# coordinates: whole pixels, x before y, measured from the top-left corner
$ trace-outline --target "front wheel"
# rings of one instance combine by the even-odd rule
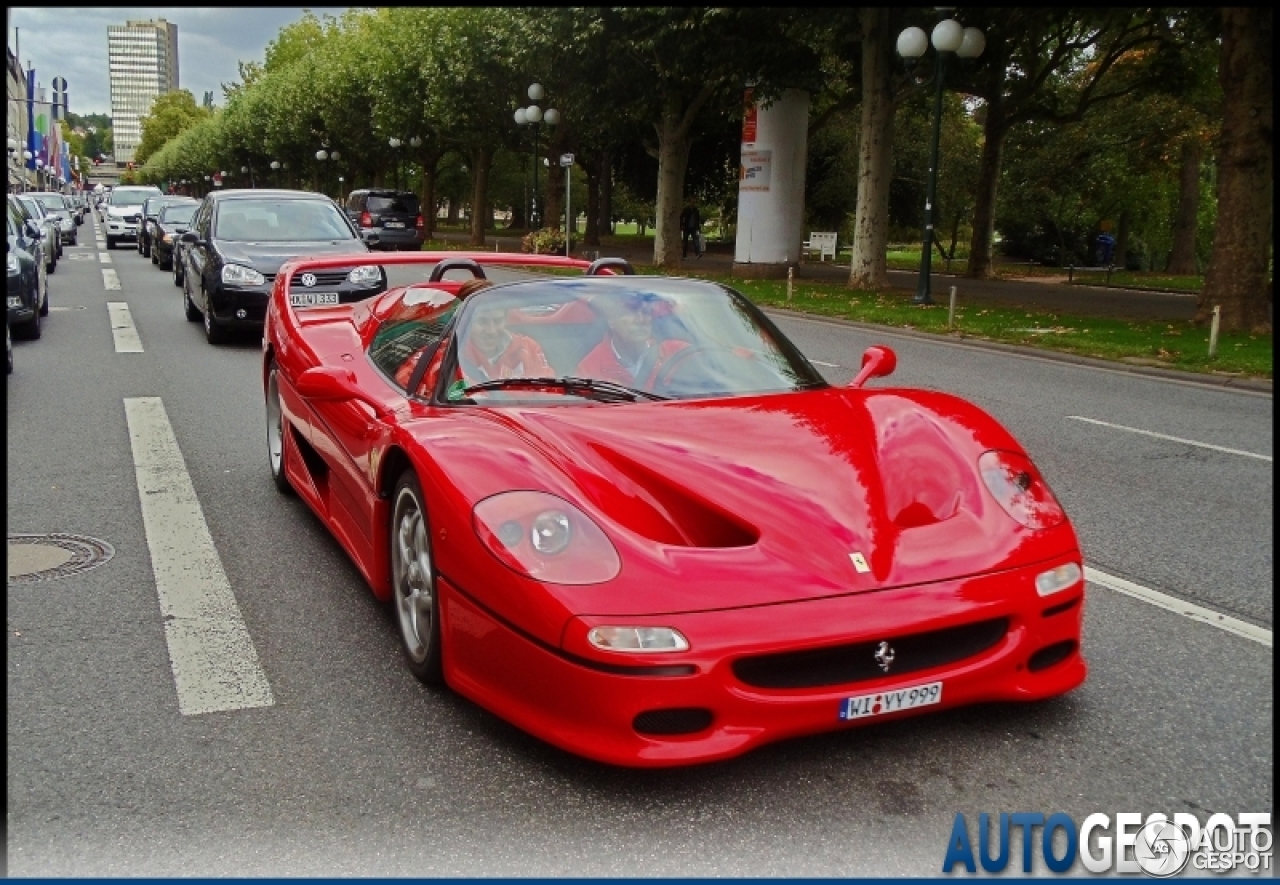
[[[201,321],[202,315],[192,302],[186,287],[183,282],[176,283],[182,287],[182,298],[185,315],[188,321],[193,322],[197,322]]]
[[[409,469],[402,474],[395,487],[390,528],[390,549],[393,604],[409,669],[417,679],[432,686],[444,683],[441,649],[438,597],[430,546],[429,528],[420,484],[413,470]]]
[[[269,465],[273,482],[279,492],[286,494],[292,493],[293,489],[286,475],[284,450],[286,433],[279,391],[279,367],[273,358],[269,366],[266,399],[267,441],[268,447]]]
[[[227,330],[214,318],[211,305],[206,302],[205,308],[202,313],[204,329],[207,341],[212,345],[219,345],[225,343],[229,336]]]

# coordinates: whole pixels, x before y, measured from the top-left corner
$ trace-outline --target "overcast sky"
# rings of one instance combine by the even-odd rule
[[[206,91],[213,91],[215,104],[226,104],[221,84],[239,81],[238,61],[264,61],[265,49],[284,26],[300,19],[307,8],[319,15],[340,13],[347,7],[259,7],[255,8],[101,7],[72,8],[55,6],[47,7],[8,7],[7,46],[18,54],[22,68],[34,67],[38,83],[49,89],[52,80],[59,75],[67,81],[69,110],[74,114],[111,113],[108,76],[107,25],[123,24],[128,20],[164,19],[178,27],[179,87],[191,91],[198,104]]]

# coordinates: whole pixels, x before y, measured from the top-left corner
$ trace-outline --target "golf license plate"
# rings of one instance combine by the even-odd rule
[[[339,304],[339,294],[335,292],[298,292],[289,294],[292,307],[303,307],[333,305]]]
[[[846,721],[877,716],[938,704],[942,698],[943,683],[938,681],[922,685],[847,698],[841,701],[838,719]]]

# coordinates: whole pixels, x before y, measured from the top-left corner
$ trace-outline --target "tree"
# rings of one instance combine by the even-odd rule
[[[1219,72],[1224,97],[1221,134],[1218,143],[1218,215],[1210,262],[1197,307],[1196,322],[1207,322],[1215,305],[1220,306],[1222,328],[1228,331],[1246,330],[1270,334],[1271,328],[1267,305],[1270,300],[1273,214],[1273,149],[1272,12],[1270,8],[1222,8],[1222,39]]]
[[[168,141],[200,121],[208,118],[211,114],[210,109],[198,106],[191,91],[180,89],[163,93],[156,97],[148,114],[141,119],[141,139],[135,154],[135,163],[140,167]]]
[[[1156,65],[1139,65],[1155,49],[1168,45],[1168,10],[1127,8],[994,8],[985,19],[986,47],[975,75],[963,78],[957,87],[985,100],[984,138],[967,276],[978,278],[993,277],[992,256],[997,190],[1006,138],[1015,126],[1033,121],[1055,125],[1078,121],[1094,106],[1136,94],[1157,80],[1160,72]],[[1122,79],[1112,76],[1122,61],[1132,65]]]

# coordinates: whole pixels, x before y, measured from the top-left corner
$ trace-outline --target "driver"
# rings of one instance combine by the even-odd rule
[[[672,338],[658,340],[654,335],[653,322],[655,314],[670,311],[671,306],[665,299],[646,293],[604,293],[590,303],[608,322],[608,330],[602,341],[581,360],[576,369],[577,376],[611,381],[633,387],[651,388],[660,367],[671,355],[688,346],[688,341]]]
[[[461,350],[459,359],[466,381],[475,382],[505,378],[552,377],[556,375],[539,343],[529,336],[511,332],[506,327],[507,306],[503,304],[486,304],[480,303],[472,318],[467,339]]]

